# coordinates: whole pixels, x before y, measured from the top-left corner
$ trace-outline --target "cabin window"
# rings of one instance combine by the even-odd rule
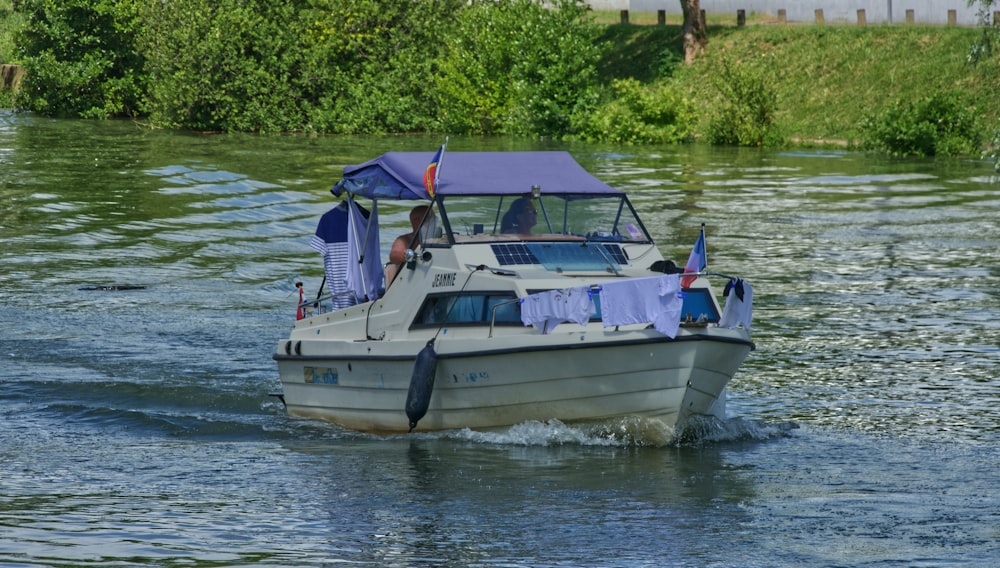
[[[443,294],[428,296],[419,313],[413,327],[435,326],[445,324],[489,325],[492,319],[496,325],[523,325],[515,295],[510,292],[499,292],[493,293],[473,292],[471,293]]]

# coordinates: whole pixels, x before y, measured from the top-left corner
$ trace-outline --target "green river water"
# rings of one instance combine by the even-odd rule
[[[151,131],[131,123],[58,120],[0,110],[0,566],[716,566],[990,566],[1000,562],[1000,184],[989,163],[975,160],[896,160],[843,151],[756,151],[693,146],[627,147],[451,137],[449,151],[565,149],[598,178],[626,191],[665,255],[683,264],[702,222],[706,224],[710,269],[742,276],[754,285],[754,351],[731,384],[728,421],[679,442],[655,425],[627,419],[582,427],[551,422],[522,424],[497,433],[462,431],[380,438],[287,416],[271,393],[281,390],[271,353],[294,319],[296,280],[314,292],[322,278],[321,258],[307,246],[320,216],[335,202],[328,192],[344,165],[359,163],[388,150],[434,150],[438,137],[266,137]],[[406,231],[406,206],[379,207],[385,239]],[[138,285],[140,290],[109,292],[84,287]]]

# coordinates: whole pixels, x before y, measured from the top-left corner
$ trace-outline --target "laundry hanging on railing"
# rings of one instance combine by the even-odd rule
[[[531,325],[545,334],[549,334],[558,324],[565,322],[574,322],[585,326],[589,321],[591,316],[596,314],[596,309],[591,298],[589,286],[581,286],[572,288],[553,290],[528,295],[521,300],[521,319],[526,326]]]
[[[324,256],[324,269],[329,292],[333,295],[332,306],[335,310],[352,306],[367,298],[375,298],[382,279],[382,265],[379,256],[377,214],[366,210],[353,201],[344,200],[321,217],[309,246]],[[361,251],[366,252],[363,264],[358,261]],[[354,295],[344,294],[353,290]],[[373,230],[367,230],[370,223]]]
[[[677,274],[670,274],[661,276],[620,280],[602,283],[600,290],[601,314],[604,327],[642,323],[652,323],[656,330],[672,338],[676,336],[679,327],[682,308],[680,280]]]
[[[356,303],[354,298],[350,295],[337,295],[349,290],[347,283],[347,272],[351,264],[350,260],[350,250],[348,244],[348,231],[349,217],[347,201],[344,201],[322,215],[310,244],[311,248],[323,255],[327,286],[333,296],[332,305],[333,309],[340,309],[352,306]]]
[[[347,287],[355,292],[358,303],[378,298],[384,275],[379,246],[379,231],[377,205],[373,203],[373,210],[369,212],[358,205],[352,199],[349,203],[350,210],[349,215],[348,246],[351,262],[346,275]]]
[[[676,336],[679,326],[683,302],[679,274],[669,275],[604,282],[596,291],[586,286],[548,291],[528,295],[520,301],[521,317],[523,324],[533,326],[544,334],[549,334],[559,323],[572,322],[585,326],[596,311],[591,294],[599,294],[601,309],[601,317],[604,327],[635,324],[652,323],[655,330],[672,338]]]
[[[719,323],[719,327],[730,328],[735,328],[741,325],[749,331],[751,327],[753,290],[750,284],[741,278],[734,278],[727,283],[723,292],[726,302]]]

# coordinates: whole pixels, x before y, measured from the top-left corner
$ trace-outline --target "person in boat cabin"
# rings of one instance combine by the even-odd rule
[[[501,233],[526,235],[530,234],[533,228],[537,223],[537,210],[534,201],[531,196],[524,196],[514,201],[501,220]]]
[[[428,205],[420,205],[413,208],[410,212],[409,217],[412,229],[410,233],[401,235],[394,240],[389,255],[389,261],[386,266],[385,283],[386,289],[390,286],[406,257],[407,250],[416,250],[425,236],[432,234],[435,221],[433,210]]]

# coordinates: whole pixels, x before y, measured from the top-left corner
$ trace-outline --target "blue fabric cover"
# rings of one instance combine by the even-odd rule
[[[441,196],[464,195],[521,195],[531,192],[532,186],[539,185],[542,194],[618,194],[622,193],[594,177],[578,164],[568,152],[560,151],[526,152],[446,152],[439,163],[439,183],[436,194]],[[346,191],[354,195],[375,199],[412,199],[429,200],[423,181],[426,168],[434,158],[434,152],[389,152],[360,165],[344,167],[344,178],[330,190],[338,196]]]

